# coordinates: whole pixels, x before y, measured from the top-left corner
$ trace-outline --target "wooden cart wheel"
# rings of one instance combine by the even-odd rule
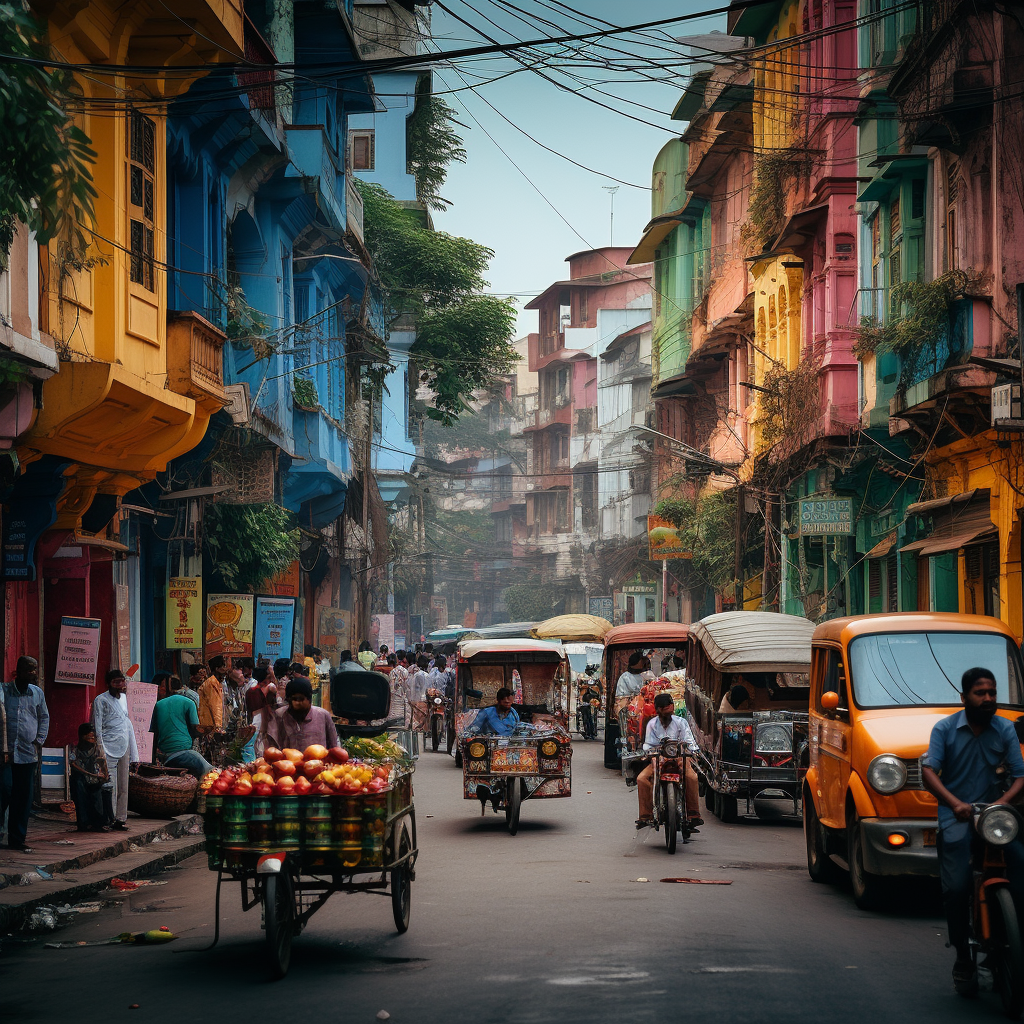
[[[290,875],[285,872],[263,876],[263,911],[268,969],[272,978],[277,979],[283,978],[288,973],[295,920],[294,889]]]
[[[520,778],[514,778],[509,781],[509,787],[506,797],[506,821],[510,835],[515,836],[519,826],[522,795]]]
[[[410,923],[411,905],[412,866],[407,861],[393,869],[390,874],[390,881],[393,915],[397,931],[401,934],[407,931]],[[403,823],[401,836],[397,849],[397,855],[400,859],[412,851],[412,845],[407,827]]]

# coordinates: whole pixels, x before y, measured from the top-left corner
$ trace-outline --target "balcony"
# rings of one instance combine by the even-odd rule
[[[356,237],[361,244],[364,242],[364,209],[362,197],[353,184],[350,176],[346,180],[346,220],[347,230]]]
[[[190,398],[208,415],[212,415],[226,404],[223,375],[223,346],[227,336],[197,313],[189,311],[171,315],[168,322],[167,333],[167,385],[170,392]]]
[[[289,168],[288,177],[299,176],[317,181],[318,204],[331,220],[333,227],[342,231],[347,225],[345,211],[344,194],[341,189],[344,182],[322,125],[286,125],[285,130],[291,161],[297,175]]]
[[[554,404],[536,410],[533,424],[524,428],[524,432],[542,430],[554,425],[571,426],[572,420],[572,408],[567,401],[560,406]]]

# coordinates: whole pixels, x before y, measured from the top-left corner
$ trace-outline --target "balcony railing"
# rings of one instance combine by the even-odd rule
[[[174,393],[191,398],[210,413],[219,410],[226,403],[223,378],[223,347],[226,335],[194,311],[171,314],[168,324],[167,335],[168,389]]]
[[[272,67],[268,69],[249,72],[239,72],[238,77],[239,86],[247,92],[250,109],[266,111],[273,119],[276,108],[275,90],[276,80],[276,70]],[[276,63],[276,57],[273,51],[257,30],[251,20],[246,16],[244,27],[244,39],[243,43],[245,60],[250,63],[272,65]]]

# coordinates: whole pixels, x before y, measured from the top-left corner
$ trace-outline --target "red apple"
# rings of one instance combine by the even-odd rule
[[[263,756],[266,761],[271,764],[284,758],[283,752],[277,748],[273,747],[266,747]]]
[[[366,788],[371,792],[379,792],[386,788],[386,783],[380,777],[375,777],[368,782]]]
[[[256,796],[265,797],[272,795],[274,788],[272,785],[261,782],[255,784],[253,787],[253,791]]]
[[[314,744],[307,747],[303,755],[304,760],[322,760],[327,756],[328,752],[327,748],[318,744]]]
[[[292,795],[295,790],[295,783],[293,778],[289,776],[282,776],[276,783],[274,791],[276,795]]]
[[[388,780],[390,775],[390,770],[382,765],[381,767],[377,768],[375,773],[376,777],[384,780]]]
[[[298,795],[306,795],[311,791],[312,785],[309,779],[304,776],[300,776],[294,780],[294,792]]]
[[[327,752],[326,761],[333,764],[345,764],[350,760],[350,756],[348,752],[345,748],[338,746],[334,746]]]
[[[361,785],[355,780],[351,778],[346,778],[341,783],[339,787],[341,792],[349,795],[353,795],[361,791]]]
[[[289,759],[285,759],[274,762],[273,769],[278,777],[285,776],[295,776],[297,769],[296,764]]]
[[[284,760],[290,761],[294,764],[298,765],[302,763],[304,759],[302,751],[294,748],[286,748],[283,750]]]
[[[302,765],[302,772],[307,779],[313,780],[323,771],[325,766],[323,760],[305,760]]]
[[[251,794],[253,790],[253,783],[248,779],[239,779],[234,785],[231,790],[231,795],[238,796],[247,796]]]
[[[223,795],[231,788],[229,783],[221,777],[214,782],[209,791],[217,795]]]

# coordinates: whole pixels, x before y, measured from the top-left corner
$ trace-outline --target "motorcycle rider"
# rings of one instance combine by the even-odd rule
[[[592,677],[591,673],[596,670],[596,666],[587,665],[578,683],[578,705],[582,713],[585,737],[597,738],[597,714],[602,698],[602,689],[600,681]],[[596,709],[590,702],[595,699],[599,702]]]
[[[698,749],[691,730],[685,719],[675,715],[672,697],[667,693],[660,693],[653,699],[657,715],[648,722],[645,738],[644,751],[656,751],[664,739],[676,740],[685,746],[691,755],[695,755]],[[637,823],[637,828],[653,825],[653,787],[654,765],[650,762],[637,777],[639,812]],[[689,757],[686,761],[685,783],[686,811],[691,831],[704,822],[698,813],[699,799],[697,774]]]
[[[1024,761],[1014,724],[997,716],[997,684],[991,670],[973,667],[963,674],[961,687],[964,709],[938,722],[932,729],[928,751],[922,761],[923,784],[939,800],[937,849],[950,946],[956,950],[953,978],[956,989],[966,994],[974,994],[976,975],[969,944],[969,926],[973,881],[972,862],[972,803],[1010,803],[1024,791]],[[1003,848],[1008,876],[1019,915],[1024,911],[1024,846],[1018,841]],[[1006,792],[1000,795],[1002,776],[1013,780]],[[999,770],[1005,765],[1005,776]]]

